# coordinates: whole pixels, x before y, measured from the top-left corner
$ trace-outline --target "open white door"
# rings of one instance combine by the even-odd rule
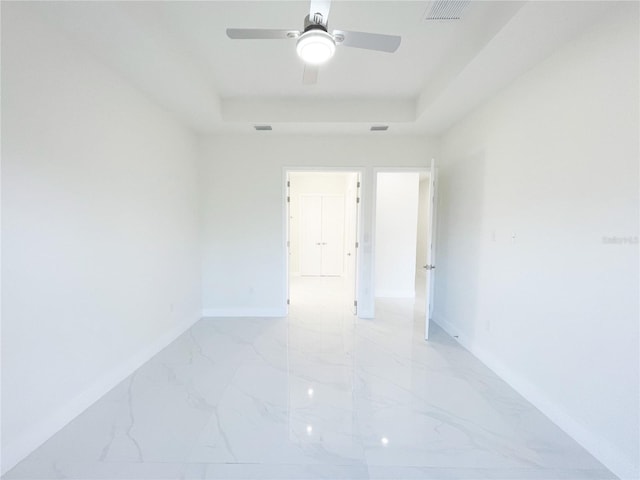
[[[426,270],[426,296],[425,340],[428,340],[429,334],[429,324],[432,316],[433,304],[434,283],[435,271],[435,246],[436,206],[437,184],[437,173],[435,167],[435,160],[432,158],[429,179],[429,191],[428,214],[428,241],[426,265],[424,267]]]
[[[290,205],[291,200],[290,187],[291,184],[288,172],[286,175],[286,185],[285,189],[286,193],[285,197],[285,227],[286,225],[285,234],[286,245],[285,254],[285,270],[286,274],[285,276],[286,310],[287,316],[289,312],[290,298],[290,279],[291,243],[290,224],[291,220]]]

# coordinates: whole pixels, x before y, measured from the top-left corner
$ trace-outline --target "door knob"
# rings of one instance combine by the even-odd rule
[[[426,265],[422,267],[426,269],[428,270],[432,270],[436,268],[435,265]]]

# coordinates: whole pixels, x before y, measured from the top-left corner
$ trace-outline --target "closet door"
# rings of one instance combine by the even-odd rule
[[[300,221],[301,234],[300,249],[300,274],[309,276],[312,275],[321,275],[322,267],[322,197],[319,195],[302,195],[300,206],[301,210]]]
[[[339,276],[343,275],[344,257],[344,195],[301,195],[301,211],[300,274],[306,276]]]
[[[330,276],[340,276],[343,274],[344,260],[344,196],[332,195],[332,196],[322,196],[322,207],[321,232],[322,238],[321,242],[322,246],[321,261],[321,275]]]

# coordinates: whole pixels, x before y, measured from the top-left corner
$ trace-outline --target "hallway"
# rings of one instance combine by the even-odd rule
[[[411,301],[385,300],[377,305],[377,320],[360,320],[351,314],[341,289],[341,278],[318,278],[297,278],[292,281],[292,303],[289,318],[215,318],[203,319],[2,478],[10,479],[97,478],[121,479],[234,478],[300,479],[305,478],[419,478],[586,479],[615,478],[609,471],[434,324],[428,344],[423,340],[423,325]]]

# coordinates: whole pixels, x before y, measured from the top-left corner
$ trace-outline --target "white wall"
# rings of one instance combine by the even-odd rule
[[[375,226],[375,297],[411,298],[415,296],[416,254],[417,228],[418,223],[419,173],[415,172],[379,172],[377,176]]]
[[[197,142],[194,137],[161,110],[111,72],[32,15],[29,3],[3,3],[2,9],[2,461],[4,472],[199,318],[200,304],[196,175]]]
[[[603,19],[587,33],[561,49],[448,132],[443,141],[443,159],[440,165],[438,247],[435,319],[557,423],[619,475],[638,479],[639,448],[638,249],[639,186],[638,182],[639,84],[638,3],[628,2]],[[608,237],[632,238],[632,243],[609,244],[602,240]]]
[[[204,194],[203,209],[203,306],[205,315],[283,315],[286,310],[286,282],[284,238],[284,167],[329,167],[348,168],[352,171],[362,170],[361,247],[359,254],[359,316],[366,317],[373,315],[372,261],[372,216],[373,168],[387,166],[425,167],[437,153],[435,141],[412,136],[393,137],[372,133],[360,136],[295,136],[277,135],[277,124],[273,132],[257,132],[246,135],[208,137],[202,144],[201,183]]]

